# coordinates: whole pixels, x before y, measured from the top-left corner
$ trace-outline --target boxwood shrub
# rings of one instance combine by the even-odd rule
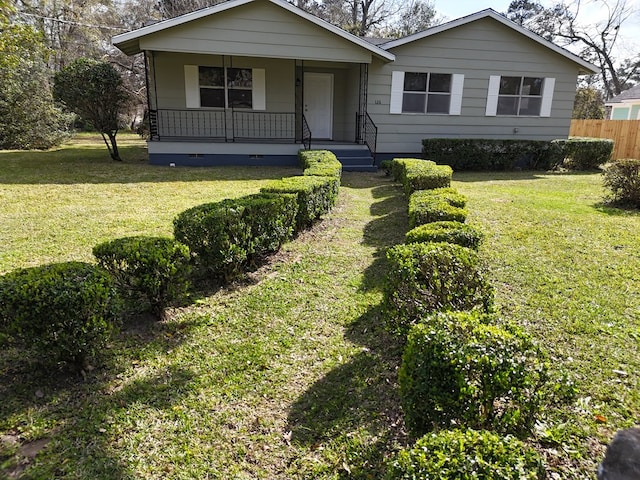
[[[468,213],[464,207],[466,204],[466,197],[458,193],[454,189],[448,188],[441,188],[432,190],[420,190],[413,192],[409,198],[408,206],[409,226],[412,229],[423,224],[440,221],[448,221],[465,222]]]
[[[0,277],[0,325],[11,336],[33,350],[40,359],[56,362],[69,362],[80,367],[92,356],[102,350],[115,326],[118,319],[120,302],[112,280],[107,272],[95,265],[81,262],[64,262],[17,270]]]
[[[129,307],[135,310],[144,304],[155,316],[162,317],[164,310],[171,302],[182,299],[188,291],[191,266],[188,247],[170,238],[158,237],[136,236],[117,239],[99,244],[92,249],[99,265],[109,272],[114,279],[122,297],[129,302]]]
[[[609,163],[605,168],[603,180],[603,186],[612,192],[607,196],[606,200],[611,203],[636,207],[640,207],[640,159],[622,159]]]
[[[403,335],[422,317],[432,312],[452,310],[473,310],[490,311],[493,303],[493,290],[480,265],[476,252],[465,247],[448,243],[414,243],[391,247],[387,252],[389,267],[383,291],[383,304],[387,326],[390,331]]]
[[[451,167],[444,165],[437,165],[433,162],[419,159],[393,159],[392,171],[396,180],[402,182],[406,196],[415,191],[440,188],[450,186],[452,175],[452,171]]]
[[[423,435],[437,426],[448,427],[454,424],[464,425],[473,428],[485,428],[504,433],[519,433],[529,432],[542,405],[544,387],[547,380],[547,366],[544,353],[531,339],[515,325],[505,322],[487,323],[487,317],[474,312],[449,312],[424,321],[413,326],[408,335],[407,342],[398,376],[406,424],[415,435]]]
[[[229,282],[266,254],[274,252],[285,242],[291,238],[298,209],[298,196],[289,194],[262,193],[234,199],[229,199],[214,203],[200,205],[180,213],[174,220],[174,237],[180,242],[188,246],[197,266]],[[314,180],[318,177],[296,177]]]
[[[581,137],[573,137],[568,139],[559,139],[552,141],[559,149],[563,158],[562,166],[567,169],[580,171],[585,170],[594,170],[605,164],[610,160],[614,147],[614,141],[610,139],[591,138]]]
[[[418,440],[412,448],[400,450],[395,459],[388,463],[386,480],[409,480],[422,479],[455,480],[469,479],[488,480],[540,480],[545,478],[544,463],[536,451],[512,436],[500,436],[489,431],[468,429],[456,429],[429,433]]]
[[[394,158],[391,162],[391,174],[395,181],[399,182],[404,185],[406,184],[407,172],[412,166],[416,171],[416,169],[433,167],[437,165],[434,161],[411,158]]]
[[[297,199],[298,206],[296,220],[296,231],[298,232],[310,226],[323,215],[329,212],[336,203],[340,181],[337,177],[308,176],[298,176],[296,177],[286,177],[279,180],[274,180],[267,183],[260,191],[264,193],[282,193],[295,194]]]
[[[460,222],[452,221],[439,221],[421,225],[407,232],[405,244],[406,243],[447,242],[477,250],[484,239],[483,233],[475,227]]]
[[[491,171],[510,170],[549,170],[562,162],[563,157],[559,146],[548,141],[530,140],[512,140],[448,138],[423,139],[422,155],[440,164],[448,165],[457,171],[480,171],[487,170]]]
[[[316,176],[335,177],[340,178],[342,171],[342,165],[341,163],[332,152],[325,150],[300,150],[298,156],[300,164],[303,169],[303,175],[308,176]]]

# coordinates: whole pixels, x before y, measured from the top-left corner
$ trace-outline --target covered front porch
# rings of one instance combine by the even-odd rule
[[[334,146],[351,153],[352,147],[362,146],[372,163],[376,148],[377,128],[366,112],[368,65],[343,62],[327,62],[212,55],[177,54],[168,52],[146,52],[149,90],[150,160],[156,164],[217,164],[221,162],[251,164],[295,164],[297,150]],[[184,79],[175,73],[183,71]]]

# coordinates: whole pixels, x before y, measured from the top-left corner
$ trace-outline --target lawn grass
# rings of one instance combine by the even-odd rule
[[[25,462],[24,478],[135,479],[147,478],[294,479],[381,478],[385,458],[410,441],[404,431],[396,384],[401,344],[382,330],[379,308],[385,247],[402,242],[407,228],[406,201],[400,188],[381,174],[345,173],[337,207],[320,223],[291,242],[266,265],[229,289],[197,291],[191,305],[171,311],[165,322],[128,322],[85,376],[49,371],[33,371],[17,350],[4,349],[0,355],[0,472],[16,471],[18,460],[39,451],[35,459]],[[488,265],[500,308],[534,335],[554,355],[554,373],[566,368],[575,379],[579,394],[573,402],[547,409],[532,441],[545,455],[552,478],[589,478],[614,430],[636,422],[640,413],[637,349],[639,338],[640,215],[601,207],[600,175],[510,174],[455,174],[453,186],[469,198],[469,220],[488,236],[479,253]],[[12,215],[1,212],[2,222],[13,221],[11,231],[1,233],[4,245],[0,271],[52,261],[89,258],[94,243],[130,233],[170,234],[173,215],[191,205],[256,191],[264,179],[296,173],[286,169],[170,169],[144,165],[142,147],[133,141],[123,164],[111,162],[101,148],[71,146],[58,152],[0,153],[0,196],[10,202]],[[53,250],[39,236],[58,231]],[[72,236],[65,229],[75,230],[80,219],[89,224]],[[120,210],[121,221],[99,219]],[[146,206],[139,216],[136,204]]]

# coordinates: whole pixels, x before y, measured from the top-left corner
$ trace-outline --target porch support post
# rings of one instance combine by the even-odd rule
[[[304,85],[304,60],[294,60],[294,72],[295,78],[294,82],[295,96],[295,142],[300,144],[303,140],[303,105],[304,97],[303,99]]]
[[[359,102],[359,105],[356,122],[356,143],[362,143],[364,138],[363,127],[364,129],[364,123],[363,119],[367,112],[368,92],[368,64],[362,63],[360,67]]]

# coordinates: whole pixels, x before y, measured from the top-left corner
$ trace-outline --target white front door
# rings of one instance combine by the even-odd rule
[[[304,74],[304,114],[314,139],[332,139],[333,109],[333,85],[334,79],[333,74],[327,73],[310,73],[308,72]]]

